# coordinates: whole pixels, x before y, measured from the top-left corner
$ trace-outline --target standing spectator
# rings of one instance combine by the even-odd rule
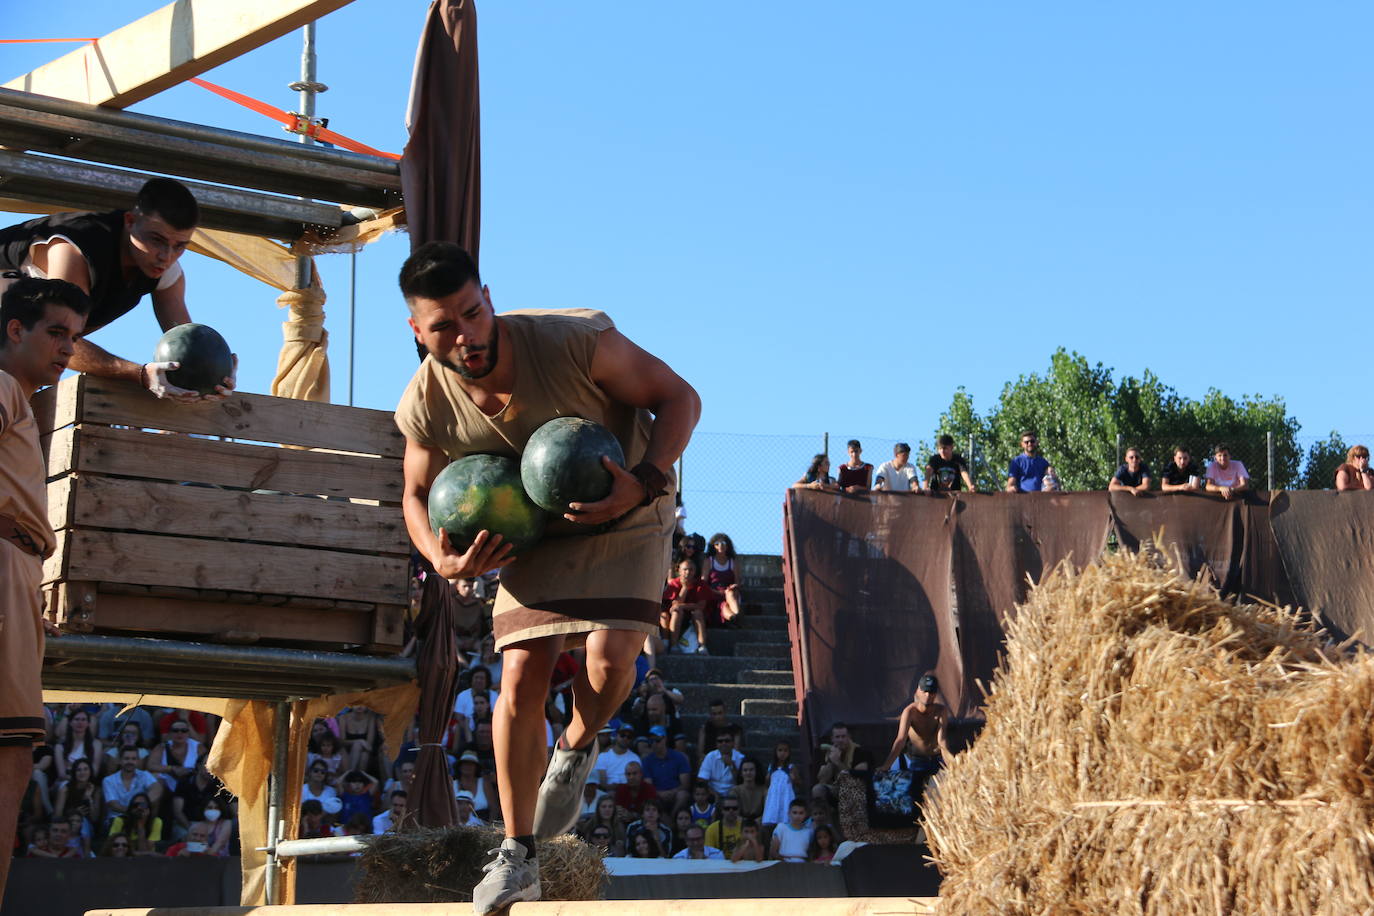
[[[852,493],[862,492],[871,488],[873,466],[861,460],[862,447],[858,439],[850,439],[847,444],[847,450],[850,460],[838,468],[837,485],[842,491]]]
[[[220,797],[213,797],[208,799],[203,809],[203,816],[208,832],[207,840],[208,854],[216,856],[226,856],[230,854],[231,843],[235,829],[233,813],[225,800]]]
[[[766,798],[767,789],[759,780],[759,764],[754,760],[746,757],[740,765],[740,781],[734,791],[740,803],[740,814],[744,820],[759,820],[762,816]]]
[[[810,861],[817,864],[828,864],[832,861],[837,849],[836,835],[833,828],[825,824],[820,824],[813,827],[813,837],[809,852]]]
[[[724,859],[725,857],[720,849],[708,846],[705,842],[705,829],[696,823],[687,829],[685,836],[686,847],[675,855],[673,859]]]
[[[868,751],[853,741],[845,723],[835,723],[832,727],[830,745],[823,744],[817,758],[823,761],[819,770],[817,785],[813,789],[813,796],[829,802],[838,777],[856,772],[866,772],[872,767],[872,758]]]
[[[922,486],[915,467],[910,463],[910,446],[904,442],[898,442],[894,447],[893,458],[880,464],[874,476],[874,489],[898,492],[919,492]]]
[[[632,849],[636,835],[640,833],[648,833],[656,840],[662,855],[666,855],[671,848],[673,838],[671,829],[663,822],[663,809],[659,800],[656,798],[645,800],[640,818],[630,823],[626,829],[626,842]]]
[[[146,768],[145,760],[150,752],[141,743],[141,730],[136,723],[130,722],[123,725],[116,737],[114,745],[105,751],[104,769],[107,774],[118,770],[120,757],[124,748],[134,748],[139,752],[140,766]]]
[[[698,771],[697,778],[707,783],[717,797],[722,797],[733,789],[739,782],[739,766],[743,761],[744,755],[735,748],[735,740],[733,735],[727,732],[717,734],[716,749],[706,755]]]
[[[631,762],[639,763],[639,759],[629,748],[634,736],[633,727],[626,724],[620,724],[616,730],[613,744],[597,756],[593,769],[602,773],[600,784],[604,791],[612,791],[613,787],[625,784],[627,780],[626,770]]]
[[[929,492],[955,492],[965,488],[971,492],[976,492],[965,458],[955,452],[953,435],[943,434],[937,439],[937,450],[928,459],[925,469],[926,487]]]
[[[684,754],[667,746],[667,731],[662,725],[650,726],[649,733],[652,739],[651,751],[640,759],[646,776],[670,811],[676,812],[688,806],[690,799],[690,787],[692,771],[690,763]]]
[[[490,613],[489,606],[477,593],[477,579],[464,577],[455,580],[452,586],[455,594],[454,611],[454,633],[458,652],[463,655],[477,650],[484,635],[490,631]]]
[[[736,862],[746,861],[755,862],[761,862],[765,860],[766,856],[761,837],[760,825],[755,819],[747,819],[742,822],[741,835],[731,857],[731,861]]]
[[[721,798],[718,805],[719,818],[706,828],[705,841],[707,845],[720,849],[723,855],[728,858],[732,857],[735,849],[741,837],[743,821],[740,816],[740,802],[732,793]]]
[[[1229,447],[1224,444],[1219,444],[1214,448],[1213,459],[1206,467],[1206,487],[1208,491],[1220,493],[1226,501],[1232,499],[1236,494],[1244,492],[1248,488],[1250,476],[1243,463],[1231,458]]]
[[[1353,490],[1374,490],[1374,472],[1370,468],[1370,452],[1366,446],[1357,444],[1348,450],[1345,463],[1338,468],[1335,475],[1335,486],[1338,491]]]
[[[70,770],[70,778],[58,784],[54,806],[55,813],[60,817],[75,812],[94,822],[100,816],[101,802],[100,786],[95,783],[90,761],[83,758],[75,762]]]
[[[109,821],[125,812],[134,798],[144,793],[144,797],[154,803],[160,802],[163,796],[164,786],[152,773],[139,768],[140,759],[137,749],[125,747],[121,752],[120,769],[102,780],[101,789],[105,805],[105,820]]]
[[[132,840],[132,855],[145,856],[157,854],[156,845],[162,841],[163,824],[162,819],[153,815],[150,795],[140,792],[129,800],[127,812],[111,821],[110,833],[125,832]]]
[[[836,489],[835,479],[830,475],[831,466],[829,459],[825,454],[816,454],[803,477],[796,482],[793,486],[814,489]]]
[[[194,822],[190,827],[186,840],[170,846],[165,853],[166,857],[179,858],[209,855],[209,845],[210,825],[205,822]]]
[[[1038,437],[1034,431],[1024,431],[1020,438],[1023,453],[1015,457],[1009,464],[1006,491],[1010,493],[1023,492],[1037,492],[1044,489],[1044,479],[1051,470],[1049,463],[1039,452]]]
[[[627,763],[625,769],[626,782],[614,787],[613,797],[618,807],[628,812],[636,818],[640,817],[645,803],[650,800],[657,800],[657,790],[652,784],[645,781],[643,777],[643,768],[639,759]]]
[[[720,734],[729,734],[734,738],[736,748],[742,746],[744,742],[742,726],[728,719],[725,710],[725,700],[718,698],[714,698],[708,702],[708,717],[700,728],[698,738],[698,748],[715,748]]]
[[[1123,463],[1110,480],[1108,487],[1109,491],[1125,491],[1137,496],[1149,491],[1152,480],[1152,472],[1144,460],[1139,449],[1134,446],[1126,450]]]
[[[788,822],[778,824],[773,834],[770,844],[770,858],[793,862],[807,862],[814,828],[806,826],[807,807],[804,801],[796,799],[789,805]]]
[[[336,769],[331,761],[332,775],[337,777],[343,770],[365,770],[369,772],[384,773],[385,768],[379,759],[381,749],[380,716],[365,705],[358,704],[351,707],[337,719],[340,728],[343,753],[347,755],[346,764],[341,761]]]
[[[93,766],[98,765],[102,755],[102,744],[95,736],[91,724],[90,713],[83,708],[77,708],[67,716],[63,740],[55,747],[55,760],[58,779],[66,779],[73,763],[81,758],[91,762]]]
[[[406,823],[408,799],[408,792],[397,790],[390,794],[388,809],[372,819],[372,833],[381,834],[389,832],[400,832]]]
[[[126,858],[131,855],[131,844],[128,836],[123,833],[111,833],[107,837],[99,853],[99,857],[113,857]]]
[[[729,623],[737,618],[742,611],[743,596],[739,584],[740,576],[736,552],[731,539],[725,533],[716,533],[711,537],[710,544],[711,553],[708,559],[705,584],[716,593],[723,595],[723,601],[718,610],[722,622]]]
[[[146,768],[157,776],[170,791],[175,789],[178,781],[193,773],[200,754],[200,743],[190,737],[192,729],[190,723],[182,720],[174,720],[163,739],[149,754],[146,763]]]
[[[787,813],[791,800],[802,796],[803,790],[800,766],[791,760],[791,747],[787,741],[779,741],[775,746],[774,757],[769,766],[767,794],[762,822],[766,826],[787,822]]]
[[[1201,471],[1186,447],[1179,445],[1173,451],[1172,460],[1162,473],[1161,489],[1165,492],[1201,491],[1205,487]]]
[[[460,790],[455,796],[458,812],[457,826],[485,826],[485,821],[477,816],[474,806],[474,798],[471,792]]]
[[[317,760],[309,765],[307,771],[307,780],[302,789],[302,801],[314,798],[323,803],[325,800],[338,797],[337,791],[327,783],[328,771],[326,762]]]

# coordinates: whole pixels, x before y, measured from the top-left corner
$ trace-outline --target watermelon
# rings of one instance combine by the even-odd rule
[[[551,513],[566,514],[570,502],[588,503],[604,499],[611,491],[613,478],[600,459],[605,455],[623,467],[625,459],[620,443],[603,425],[578,417],[559,417],[542,424],[528,439],[520,463],[520,476],[525,490],[534,503]]]
[[[528,498],[522,486],[519,465],[513,459],[485,454],[468,455],[451,463],[437,476],[429,490],[428,511],[432,531],[437,535],[441,529],[446,530],[454,549],[465,551],[483,529],[500,536],[512,545],[516,554],[536,544],[542,537],[546,521],[545,513]]]
[[[233,357],[229,345],[219,333],[209,326],[195,323],[186,323],[172,328],[161,337],[156,345],[153,361],[158,362],[172,361],[181,364],[178,369],[167,372],[166,377],[170,383],[179,387],[196,391],[203,395],[214,393],[217,386],[234,373]]]

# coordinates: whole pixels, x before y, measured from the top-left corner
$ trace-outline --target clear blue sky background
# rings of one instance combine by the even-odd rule
[[[1374,431],[1367,389],[1370,289],[1372,6],[1350,3],[1097,4],[763,3],[704,7],[675,4],[488,2],[479,7],[484,182],[482,266],[498,306],[605,308],[628,335],[667,360],[704,395],[703,433],[805,435],[776,441],[704,434],[688,457],[690,475],[721,497],[696,527],[730,529],[730,478],[741,466],[772,465],[761,510],[776,515],[778,489],[798,476],[820,436],[927,439],[957,384],[985,409],[1015,375],[1043,370],[1059,345],[1132,375],[1148,368],[1190,397],[1208,389],[1284,396],[1307,436]],[[399,153],[413,55],[426,3],[359,0],[319,21],[319,77],[331,87],[318,104],[336,131]],[[401,236],[371,247],[358,259],[357,404],[391,408],[415,365],[394,278],[409,244]],[[280,340],[272,291],[194,254],[186,258],[192,316],[220,327],[241,355],[241,388],[266,391]],[[100,35],[156,7],[148,2],[66,0],[7,9],[2,38]],[[290,109],[299,65],[299,32],[208,73],[206,78]],[[136,105],[136,111],[284,137],[273,123],[188,84]],[[325,259],[337,402],[346,400],[348,258]],[[149,357],[157,332],[147,306],[94,338],[122,355]],[[0,46],[6,80],[66,50],[66,46]]]

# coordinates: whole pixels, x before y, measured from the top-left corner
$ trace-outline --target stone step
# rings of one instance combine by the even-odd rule
[[[711,653],[727,655],[746,654],[736,651],[739,644],[760,644],[789,645],[790,637],[787,629],[735,629],[715,627],[707,629],[707,642]]]
[[[684,683],[674,682],[671,686],[682,691],[685,701],[684,708],[688,710],[706,712],[714,699],[724,699],[727,715],[742,715],[741,704],[748,700],[788,700],[796,698],[794,690],[790,685],[762,685],[745,682],[731,683]]]
[[[788,669],[749,669],[740,672],[738,676],[740,683],[786,686],[790,689],[794,686],[795,679],[792,670]]]
[[[741,714],[745,716],[755,715],[770,716],[787,716],[795,720],[797,706],[795,698],[787,699],[756,699],[746,698],[741,701]]]
[[[788,623],[786,615],[780,615],[752,613],[747,605],[743,613],[733,621],[737,630],[750,631],[776,631],[787,632]]]
[[[743,656],[760,656],[775,659],[791,660],[791,643],[785,640],[779,641],[757,642],[735,642],[732,647],[737,654]]]
[[[786,672],[790,680],[791,674],[790,657],[771,657],[715,654],[711,655],[686,655],[674,653],[658,657],[658,662],[667,682],[672,685],[679,681],[696,683],[711,682],[743,682],[743,671],[771,670]]]

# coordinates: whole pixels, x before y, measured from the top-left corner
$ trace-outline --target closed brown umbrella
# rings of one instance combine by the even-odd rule
[[[409,797],[411,810],[419,824],[430,827],[449,826],[457,822],[458,813],[450,770],[442,740],[451,715],[458,690],[457,646],[454,629],[456,596],[450,583],[430,569],[424,583],[415,628],[418,645],[416,660],[420,687],[419,716],[419,751]]]

